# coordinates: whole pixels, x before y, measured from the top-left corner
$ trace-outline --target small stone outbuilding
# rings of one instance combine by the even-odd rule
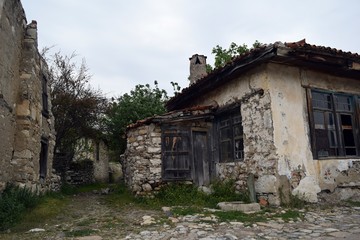
[[[124,163],[124,174],[127,185],[138,195],[150,194],[160,188],[162,184],[171,181],[187,181],[200,186],[207,186],[215,179],[234,179],[238,190],[247,189],[249,176],[254,176],[254,186],[258,200],[266,201],[272,205],[279,205],[282,197],[292,194],[310,202],[318,202],[320,194],[329,193],[337,199],[360,198],[360,56],[356,54],[326,47],[311,45],[302,40],[294,43],[275,43],[258,47],[234,59],[226,65],[195,81],[187,88],[168,101],[167,106],[169,113],[140,121],[128,127],[127,134],[128,142]],[[198,69],[206,64],[205,57],[201,55],[194,55],[190,63],[200,65],[189,69]]]
[[[47,66],[45,62],[39,54],[37,40],[37,24],[35,20],[28,24],[20,0],[0,0],[0,105],[0,191],[4,189],[7,183],[13,183],[36,190],[55,190],[59,188],[59,177],[52,172],[52,158],[55,141],[54,118],[51,111],[51,103],[48,83]]]

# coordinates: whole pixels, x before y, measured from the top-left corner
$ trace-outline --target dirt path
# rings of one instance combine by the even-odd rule
[[[321,208],[320,205],[310,209],[301,210],[304,217],[286,221],[280,218],[269,218],[267,222],[246,223],[240,222],[222,222],[210,216],[203,216],[199,214],[173,217],[170,213],[168,217],[163,211],[144,210],[133,204],[118,205],[119,199],[109,203],[109,195],[102,195],[91,193],[83,193],[72,196],[66,206],[62,207],[61,213],[46,221],[34,221],[30,226],[16,227],[10,232],[0,234],[0,239],[9,240],[35,239],[50,240],[70,239],[83,240],[97,240],[118,239],[139,240],[143,239],[154,240],[187,240],[204,239],[208,240],[267,239],[359,239],[360,229],[360,207],[342,206],[335,206],[331,208]],[[43,230],[38,232],[28,232],[36,228]],[[285,212],[282,208],[277,208],[276,212]],[[148,219],[150,224],[144,224]]]
[[[137,232],[144,229],[155,230],[155,226],[141,226],[142,217],[146,215],[157,216],[161,217],[164,213],[157,211],[143,210],[131,205],[123,208],[112,206],[106,203],[105,196],[92,193],[83,193],[72,196],[69,202],[62,212],[55,217],[50,219],[45,223],[32,223],[30,229],[16,230],[21,229],[21,225],[10,232],[0,234],[0,239],[75,239],[82,236],[95,235],[100,235],[104,239],[122,239],[130,233]],[[37,232],[29,232],[29,230],[38,228],[46,230]]]

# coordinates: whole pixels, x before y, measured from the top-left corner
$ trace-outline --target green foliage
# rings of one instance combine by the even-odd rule
[[[5,230],[12,226],[19,221],[21,217],[24,213],[26,209],[30,209],[35,207],[39,202],[39,197],[37,194],[26,188],[22,188],[11,185],[8,185],[5,189],[0,196],[0,231]]]
[[[175,95],[176,95],[180,92],[181,88],[178,84],[177,82],[171,82],[173,81],[170,82],[173,88],[174,94]]]
[[[279,188],[279,194],[281,205],[282,207],[291,208],[296,208],[300,209],[305,207],[306,203],[306,202],[296,195],[295,196],[291,194],[291,192],[285,195],[282,188]]]
[[[162,188],[156,196],[155,199],[159,200],[161,204],[161,205],[168,206],[181,206],[188,205],[186,206],[197,205],[205,205],[206,203],[205,198],[206,200],[206,194],[200,191],[193,185],[177,183],[174,183]]]
[[[245,194],[235,193],[234,181],[228,181],[222,182],[218,181],[212,185],[212,194],[207,194],[199,190],[196,186],[187,184],[177,183],[170,184],[166,186],[162,187],[158,194],[155,195],[155,198],[151,199],[147,198],[142,198],[138,199],[138,203],[156,208],[163,206],[176,206],[199,207],[206,207],[215,208],[219,202],[226,201],[242,201],[247,202],[249,197]]]
[[[219,221],[225,222],[230,221],[234,221],[250,223],[263,222],[267,221],[267,217],[262,213],[264,212],[255,213],[251,214],[247,214],[242,212],[236,211],[227,211],[225,212],[221,211],[217,211],[219,212],[214,212],[213,214],[218,217]]]
[[[235,57],[242,54],[247,52],[250,50],[246,44],[238,45],[236,43],[232,42],[227,50],[218,45],[212,49],[212,54],[215,54],[215,68],[219,68],[224,66],[229,62]],[[261,44],[260,42],[256,40],[253,45],[253,48],[258,48]],[[211,66],[207,66],[207,72],[211,71],[212,67]]]
[[[175,215],[175,216],[179,216],[194,215],[202,212],[203,210],[203,208],[196,206],[192,206],[188,207],[175,207],[171,208],[171,213]]]
[[[136,85],[134,90],[131,91],[130,94],[127,93],[116,99],[114,99],[107,113],[106,125],[110,138],[110,148],[114,151],[116,156],[118,156],[123,153],[126,147],[125,131],[128,125],[145,118],[164,113],[166,111],[165,106],[165,101],[168,99],[166,91],[158,88],[158,84],[155,80],[154,84],[155,86],[153,89],[149,84],[143,85]]]
[[[15,232],[23,232],[47,223],[49,219],[53,218],[59,214],[64,211],[65,207],[69,202],[69,198],[66,197],[60,193],[56,192],[49,192],[44,195],[40,197],[40,200],[38,205],[25,213],[22,218],[19,224],[15,225],[11,230]]]
[[[211,195],[214,202],[215,203],[227,201],[235,201],[250,202],[250,200],[248,194],[244,192],[240,194],[236,192],[235,185],[235,181],[230,179],[229,180],[223,181],[217,181],[212,184],[211,187],[213,191]]]

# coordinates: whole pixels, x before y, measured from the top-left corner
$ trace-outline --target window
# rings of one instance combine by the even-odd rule
[[[40,165],[39,176],[40,174],[40,179],[45,179],[45,178],[47,174],[47,169],[48,151],[48,139],[46,138],[42,138],[41,141],[41,148],[39,164]]]
[[[356,110],[359,106],[359,97],[352,95],[333,93],[315,90],[311,90],[310,113],[311,118],[312,142],[313,153],[315,158],[338,157],[359,156],[359,143],[357,134],[359,117]]]
[[[42,79],[42,108],[43,106],[42,114],[46,117],[48,117],[49,113],[48,104],[48,93],[47,89],[48,85],[47,80],[45,76],[43,76]]]
[[[218,117],[218,122],[219,144],[220,162],[229,162],[240,161],[244,159],[243,132],[241,117],[240,112],[240,107],[235,108],[237,109],[223,114]]]

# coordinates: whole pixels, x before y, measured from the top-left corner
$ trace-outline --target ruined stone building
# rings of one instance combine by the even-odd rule
[[[10,182],[33,189],[44,190],[56,187],[55,183],[59,181],[58,177],[52,173],[52,158],[55,141],[54,120],[51,110],[51,103],[49,94],[47,70],[46,64],[39,54],[37,40],[37,24],[34,20],[28,25],[21,2],[17,0],[0,0],[0,191]]]
[[[196,80],[188,87],[167,102],[168,113],[163,115],[142,120],[128,127],[127,134],[128,143],[124,163],[124,174],[127,185],[138,195],[148,194],[159,189],[163,183],[177,181],[187,181],[200,186],[207,186],[215,179],[234,179],[238,190],[247,189],[249,176],[254,176],[254,186],[258,200],[262,199],[273,205],[279,205],[281,196],[292,194],[311,202],[317,202],[321,194],[328,193],[338,199],[359,198],[360,174],[360,56],[356,54],[326,47],[311,45],[303,41],[293,43],[275,43],[258,47],[234,59],[224,67],[215,70],[208,75]],[[204,65],[205,58],[200,55],[194,55],[190,62],[194,64]],[[199,69],[193,65],[190,69]]]

